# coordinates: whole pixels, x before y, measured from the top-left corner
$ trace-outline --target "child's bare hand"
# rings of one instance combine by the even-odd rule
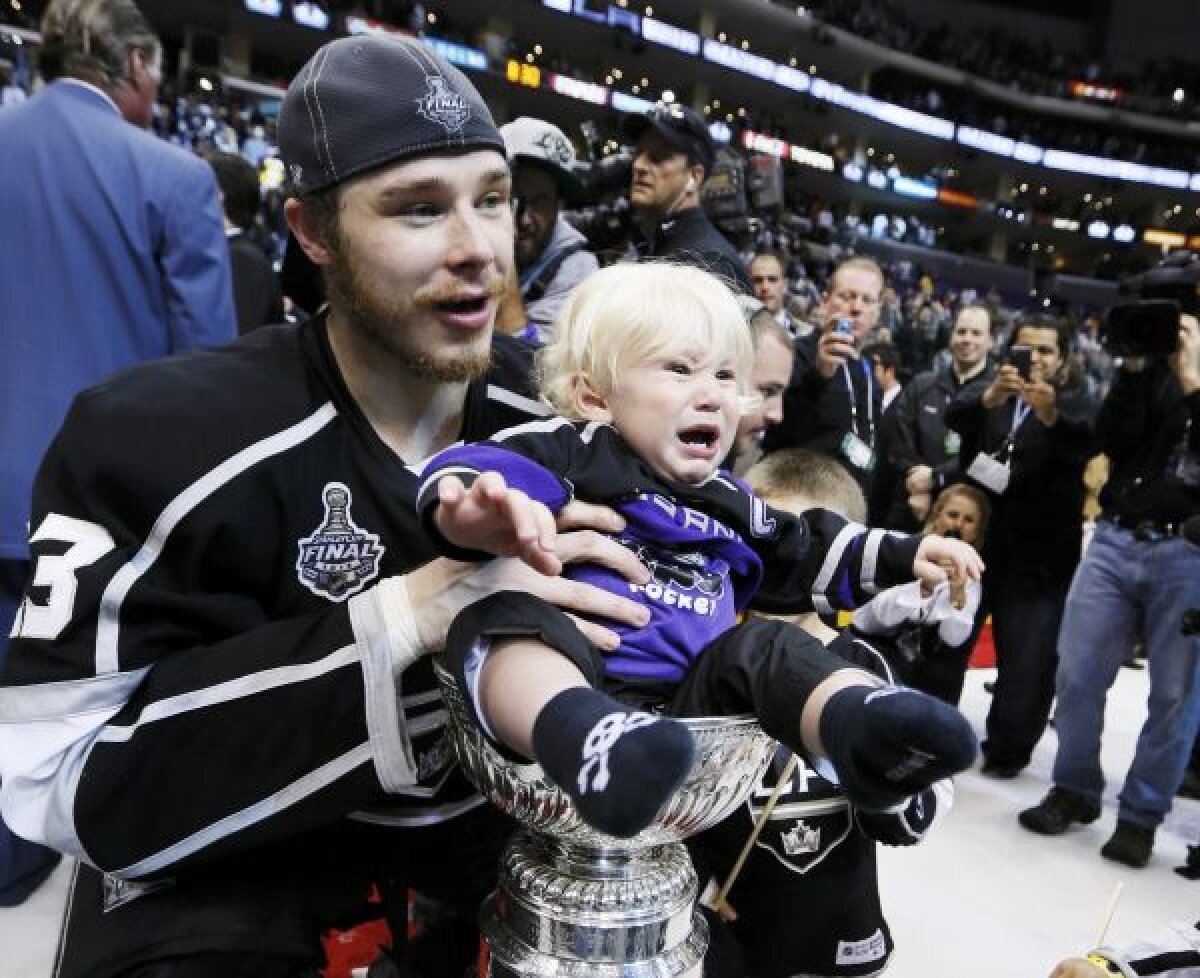
[[[450,543],[466,549],[481,550],[497,556],[515,556],[542,573],[553,576],[561,572],[562,564],[555,552],[557,531],[554,517],[545,505],[532,499],[523,491],[508,487],[500,473],[486,471],[467,488],[456,476],[448,475],[438,482],[438,504],[434,517],[438,529]]]
[[[924,536],[918,549],[913,568],[914,576],[931,587],[948,580],[955,586],[969,580],[979,582],[985,565],[974,547],[960,540],[933,535]]]

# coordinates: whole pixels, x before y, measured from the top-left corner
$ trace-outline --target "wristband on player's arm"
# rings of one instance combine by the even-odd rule
[[[1124,973],[1120,967],[1110,959],[1101,954],[1094,952],[1086,954],[1086,958],[1090,963],[1103,970],[1106,975],[1114,976],[1112,978],[1123,978]]]

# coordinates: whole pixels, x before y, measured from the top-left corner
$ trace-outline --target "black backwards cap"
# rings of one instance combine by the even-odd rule
[[[278,131],[280,151],[294,194],[303,197],[332,186],[378,166],[418,156],[492,149],[504,156],[505,145],[481,96],[462,73],[417,40],[382,34],[340,38],[322,46],[292,80],[282,102]]]
[[[637,141],[647,129],[652,129],[669,144],[687,155],[690,162],[701,162],[707,172],[711,172],[716,155],[713,139],[704,120],[697,112],[682,104],[658,102],[643,115],[630,115],[624,119],[621,128],[626,138],[633,142]]]

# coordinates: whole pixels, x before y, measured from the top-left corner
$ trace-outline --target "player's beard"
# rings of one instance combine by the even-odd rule
[[[485,375],[491,364],[491,331],[481,334],[479,344],[451,346],[442,350],[423,349],[414,339],[410,317],[431,304],[432,296],[423,296],[420,289],[405,301],[390,299],[381,293],[351,266],[340,249],[334,249],[331,263],[325,267],[326,287],[331,305],[355,332],[383,354],[395,360],[404,371],[420,380],[438,383],[457,383],[475,380]],[[489,292],[503,291],[503,284],[488,281]]]

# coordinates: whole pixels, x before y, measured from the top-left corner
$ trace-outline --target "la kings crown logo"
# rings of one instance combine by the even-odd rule
[[[428,120],[441,126],[448,132],[459,132],[470,118],[470,108],[466,100],[460,93],[449,88],[447,80],[441,74],[426,77],[428,89],[424,96],[415,100],[418,113]]]
[[[383,550],[378,535],[364,531],[355,524],[351,515],[352,495],[348,487],[340,482],[330,482],[323,489],[324,520],[313,534],[298,541],[299,554],[296,566],[299,581],[312,592],[335,601],[342,601],[356,593],[377,576]]]

